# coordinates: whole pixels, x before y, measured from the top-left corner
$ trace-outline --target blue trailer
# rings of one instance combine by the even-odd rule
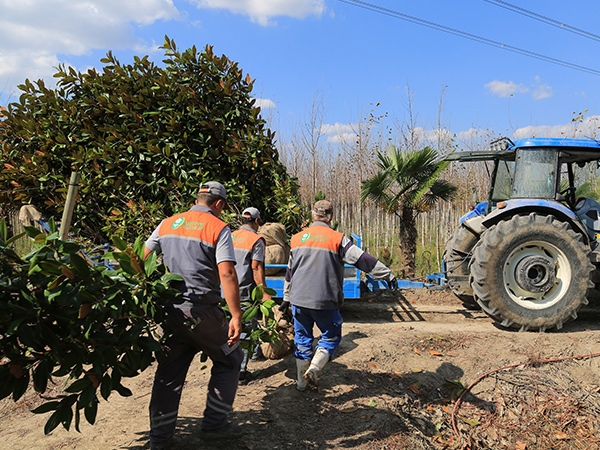
[[[344,280],[343,287],[345,299],[356,299],[360,298],[362,294],[378,292],[389,288],[387,282],[380,280],[376,280],[368,274],[364,274],[366,279],[362,280],[362,271],[351,265],[345,265],[344,272]],[[398,280],[398,289],[422,288],[425,287],[434,288],[443,286],[445,282],[444,274],[440,273],[436,273],[426,275],[426,281],[418,281],[403,279]],[[276,275],[266,277],[266,286],[276,291],[274,298],[283,298],[285,271],[287,264],[266,264],[265,269],[281,269],[281,272]],[[362,249],[362,241],[360,236],[352,233],[351,236],[355,244]]]

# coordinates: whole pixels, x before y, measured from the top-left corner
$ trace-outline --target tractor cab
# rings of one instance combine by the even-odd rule
[[[569,218],[574,212],[585,226],[591,238],[596,239],[597,230],[600,230],[600,204],[592,199],[578,199],[576,195],[577,187],[575,183],[574,166],[584,167],[587,163],[600,160],[600,142],[594,140],[557,138],[536,138],[524,139],[513,142],[506,137],[491,143],[488,151],[457,152],[448,156],[445,160],[466,162],[489,161],[494,162],[488,198],[471,216],[487,215],[500,208],[505,209],[504,214],[514,208],[557,208],[563,210],[557,203],[565,206],[573,213],[566,213]]]

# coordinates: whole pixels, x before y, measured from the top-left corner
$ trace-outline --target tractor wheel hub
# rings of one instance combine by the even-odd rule
[[[518,263],[515,268],[515,279],[521,288],[530,292],[540,293],[548,291],[555,283],[555,267],[553,262],[548,259],[541,256],[527,256]]]

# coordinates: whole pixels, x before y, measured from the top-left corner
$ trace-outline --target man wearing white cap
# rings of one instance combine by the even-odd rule
[[[259,284],[266,286],[264,264],[266,243],[264,238],[258,234],[260,217],[260,213],[258,209],[254,207],[248,207],[242,212],[241,221],[242,225],[239,229],[232,233],[232,236],[236,259],[236,268],[240,289],[240,297],[241,301],[250,301],[252,290]],[[270,299],[269,294],[263,294],[263,299]]]
[[[171,273],[181,275],[182,281],[172,281],[172,286],[180,290],[183,295],[174,302],[165,305],[166,320],[165,327],[170,336],[165,342],[165,358],[159,362],[155,375],[150,404],[150,449],[161,450],[168,448],[175,429],[181,395],[187,372],[196,354],[202,350],[213,362],[207,392],[206,406],[201,424],[200,437],[210,439],[227,439],[241,437],[242,428],[228,421],[238,386],[239,368],[244,355],[238,344],[242,328],[238,281],[235,269],[235,257],[229,226],[218,218],[227,206],[226,191],[223,185],[215,181],[208,181],[200,187],[194,206],[188,211],[164,219],[145,243],[144,259],[152,252],[161,253],[165,264]],[[231,314],[229,323],[220,305],[222,298],[221,290]]]
[[[254,207],[248,207],[242,212],[241,221],[242,225],[239,229],[232,233],[232,237],[236,260],[236,270],[238,278],[240,290],[240,298],[242,302],[247,301],[251,301],[251,295],[254,288],[260,284],[266,286],[264,263],[266,243],[264,238],[257,233],[259,228],[260,214],[259,210]],[[244,350],[245,355],[241,365],[240,375],[240,379],[244,380],[247,376],[248,351]],[[260,346],[256,347],[253,357],[255,359],[260,357]],[[263,292],[263,300],[271,299],[271,296]]]

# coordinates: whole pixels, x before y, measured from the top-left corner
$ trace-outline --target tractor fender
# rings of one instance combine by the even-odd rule
[[[485,202],[481,202],[474,206],[472,210],[462,216],[459,220],[459,224],[462,224],[471,230],[478,235],[482,233],[486,229],[482,224],[483,218],[485,217],[488,207],[488,203],[486,200]]]
[[[555,201],[544,199],[510,199],[498,203],[499,206],[484,217],[482,224],[485,228],[489,228],[501,221],[506,220],[517,215],[528,215],[531,213],[535,213],[543,215],[551,215],[562,221],[569,223],[575,231],[580,233],[586,245],[590,245],[590,240],[587,231],[576,214],[570,209],[561,203]]]

